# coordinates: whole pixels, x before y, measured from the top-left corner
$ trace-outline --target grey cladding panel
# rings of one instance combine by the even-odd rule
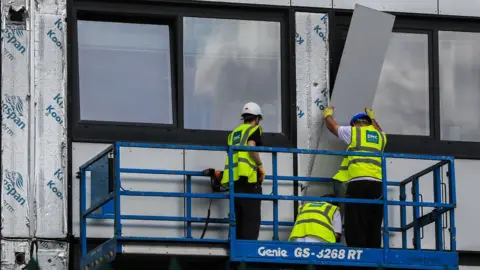
[[[353,9],[355,6],[355,4],[363,5],[367,7],[382,11],[402,12],[409,13],[416,13],[437,14],[437,0],[333,0],[333,7],[337,9]],[[458,1],[456,0],[450,0],[453,1]]]
[[[335,118],[340,125],[348,124],[349,120],[353,114],[363,111],[365,107],[371,106],[374,98],[385,55],[387,50],[395,17],[391,15],[362,6],[357,5],[354,11],[336,80],[332,96],[331,105],[336,107],[335,114]]]
[[[480,17],[480,1],[476,0],[438,0],[439,14],[446,15],[469,16]]]
[[[199,1],[218,2],[225,2],[243,4],[253,4],[266,5],[285,6],[290,6],[290,0],[197,0]]]
[[[331,8],[332,6],[332,0],[291,0],[291,6],[308,7],[316,7]]]

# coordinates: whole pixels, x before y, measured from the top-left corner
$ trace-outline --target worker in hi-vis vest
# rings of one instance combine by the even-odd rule
[[[341,241],[342,227],[342,220],[338,204],[334,202],[331,203],[320,201],[314,202],[305,202],[299,205],[297,217],[288,241],[301,242],[335,243]],[[322,197],[334,197],[334,194],[327,194]]]
[[[325,123],[328,129],[336,136],[348,145],[346,152],[353,152],[382,153],[387,142],[386,134],[382,130],[375,119],[374,111],[366,108],[364,113],[359,113],[353,116],[350,122],[350,126],[339,126],[333,118],[333,107],[329,107],[324,110]],[[381,199],[383,186],[382,183],[382,166],[380,157],[352,156],[348,156],[343,159],[339,171],[332,177],[336,180],[347,184],[345,197],[349,198],[368,199]],[[383,205],[375,204],[345,203],[344,224],[346,245],[354,247],[377,248],[381,248],[381,228],[383,217]]]
[[[259,152],[245,151],[240,151],[233,154],[233,159],[234,193],[241,193],[262,194],[262,184],[265,174],[260,157]],[[258,104],[250,102],[243,106],[241,113],[244,123],[233,130],[228,137],[228,146],[262,146],[262,129],[259,124],[262,119],[262,111]],[[234,205],[236,220],[236,239],[258,240],[261,220],[261,199],[235,198]],[[223,174],[221,184],[227,187],[229,183],[229,161],[227,156]]]

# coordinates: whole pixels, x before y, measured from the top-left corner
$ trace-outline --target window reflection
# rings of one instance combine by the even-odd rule
[[[263,131],[268,132],[281,132],[281,98],[280,23],[274,22],[197,18],[184,18],[184,127],[188,129],[231,130],[241,123],[240,118],[240,112],[243,105],[250,101],[257,102],[262,108],[264,114]]]
[[[169,124],[173,123],[172,108],[169,33],[169,27],[165,25],[156,25],[104,22],[87,21],[78,21],[78,36],[80,103],[81,109],[80,116],[82,120],[110,121],[119,122],[146,123],[158,123]]]
[[[440,88],[440,105],[441,139],[445,140],[460,141],[480,141],[480,123],[479,119],[480,111],[480,33],[456,32],[439,32],[439,66]]]
[[[429,122],[429,78],[428,55],[428,36],[425,34],[401,33],[393,33],[385,58],[373,106],[376,111],[376,117],[383,130],[389,134],[412,135],[430,135]]]

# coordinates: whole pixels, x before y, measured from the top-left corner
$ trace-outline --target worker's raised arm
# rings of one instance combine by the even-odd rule
[[[333,134],[338,137],[338,130],[340,126],[337,123],[333,118],[333,113],[334,107],[328,107],[324,109],[323,114],[325,119],[325,123],[330,132]]]
[[[372,122],[372,124],[376,130],[377,129],[380,132],[382,132],[382,130],[378,123],[375,119],[375,112],[371,109],[365,108],[365,111],[366,113],[370,118]]]

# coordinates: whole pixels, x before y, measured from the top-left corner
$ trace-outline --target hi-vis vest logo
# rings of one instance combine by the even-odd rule
[[[379,136],[377,132],[373,131],[368,131],[367,129],[366,134],[366,138],[367,142],[372,143],[378,144],[379,142]]]
[[[4,187],[7,193],[6,195],[8,196],[12,196],[19,204],[23,206],[25,204],[26,200],[23,196],[20,191],[23,190],[23,178],[21,174],[17,172],[13,171],[5,170],[4,173]]]
[[[234,133],[233,136],[233,141],[232,139],[233,145],[236,145],[240,143],[241,137],[242,132],[240,131],[238,131]]]
[[[310,206],[320,207],[324,205],[326,203],[322,202],[314,202],[313,204],[312,202]]]
[[[4,120],[2,124],[3,129],[11,136],[15,135],[14,134],[13,130],[6,126],[5,120],[8,120],[12,122],[21,130],[25,129],[26,124],[23,121],[24,111],[24,107],[23,102],[19,96],[4,94],[4,100],[2,100],[2,117]]]

